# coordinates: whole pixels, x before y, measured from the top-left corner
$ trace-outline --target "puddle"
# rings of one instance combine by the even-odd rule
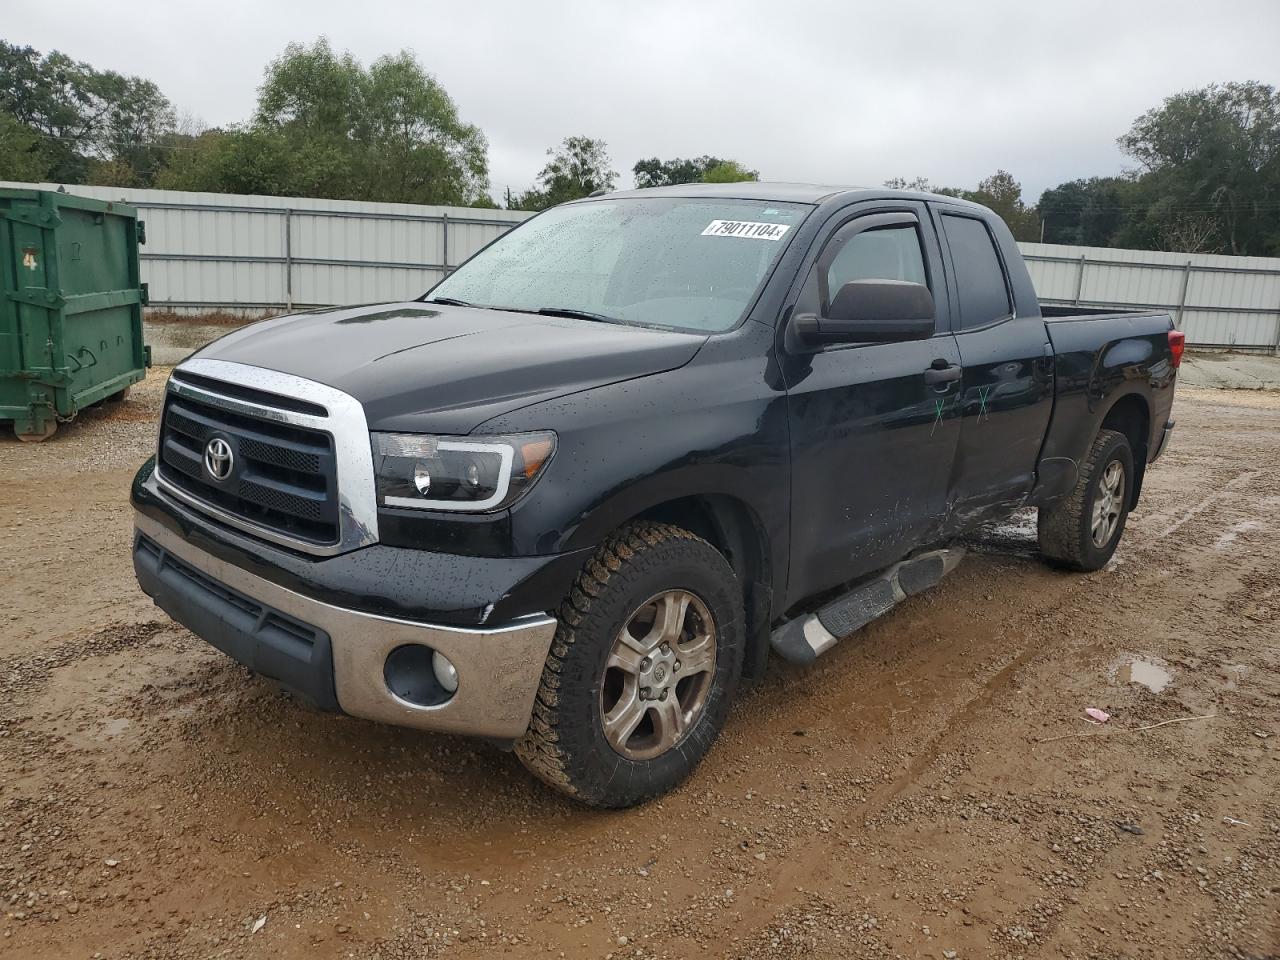
[[[130,720],[126,718],[111,718],[104,723],[99,733],[99,739],[111,739],[121,734],[130,727]]]
[[[1240,535],[1259,530],[1263,528],[1263,524],[1255,520],[1245,520],[1237,523],[1223,533],[1214,544],[1214,550],[1219,551],[1226,550]]]
[[[1173,681],[1173,673],[1167,664],[1152,658],[1133,657],[1122,662],[1114,669],[1115,679],[1122,684],[1135,683],[1145,687],[1153,693],[1160,693]]]

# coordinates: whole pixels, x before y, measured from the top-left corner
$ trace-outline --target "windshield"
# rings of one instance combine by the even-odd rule
[[[568,313],[632,324],[720,332],[736,325],[752,301],[760,285],[809,209],[808,205],[760,201],[661,197],[602,200],[553,208],[522,225],[464,264],[432,290],[427,299],[447,299],[502,309]]]

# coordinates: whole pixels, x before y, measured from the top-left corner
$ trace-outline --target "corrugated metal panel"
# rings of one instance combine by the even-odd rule
[[[147,243],[142,252],[142,279],[149,284],[152,307],[190,313],[218,310],[252,313],[300,307],[406,299],[419,296],[454,266],[531,214],[525,212],[402,204],[77,186],[71,192],[107,200],[120,200],[138,207],[147,225]],[[39,184],[40,189],[58,189],[54,184]]]
[[[255,313],[298,307],[387,301],[419,296],[445,273],[531,214],[515,211],[349,201],[76,186],[70,192],[108,200],[117,199],[140,207],[148,229],[141,268],[155,307],[198,313],[214,309]],[[1020,246],[1042,301],[1102,308],[1153,307],[1171,311],[1192,345],[1232,346],[1258,350],[1280,349],[1280,260],[1026,243]]]
[[[1023,243],[1019,244],[1041,300],[1048,302],[1104,308],[1153,307],[1170,311],[1192,345],[1280,351],[1280,259]]]

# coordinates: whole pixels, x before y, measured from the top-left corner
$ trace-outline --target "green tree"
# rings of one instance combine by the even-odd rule
[[[676,158],[664,161],[657,157],[642,159],[635,164],[632,169],[636,188],[647,188],[697,182],[701,182],[706,170],[721,163],[721,159],[707,156],[696,158]]]
[[[49,161],[48,176],[59,181],[79,182],[87,168],[86,154],[92,151],[91,136],[103,106],[96,102],[92,90],[92,69],[57,52],[43,55],[30,46],[21,47],[0,41],[0,111],[7,113],[40,136],[44,153]]]
[[[675,158],[665,161],[655,157],[640,160],[632,167],[636,188],[644,188],[701,182],[717,182],[721,183],[759,180],[759,173],[736,161],[707,155],[694,158]]]
[[[38,133],[9,114],[0,111],[0,180],[35,182],[44,180],[48,176],[50,164]]]
[[[275,196],[302,195],[325,196],[319,192],[302,190],[305,185],[317,186],[331,183],[337,170],[343,169],[342,160],[317,149],[300,154],[293,151],[293,146],[282,134],[243,128],[211,129],[187,140],[174,150],[170,162],[156,177],[155,186],[165,189],[256,194]]]
[[[109,72],[95,75],[92,86],[104,107],[98,119],[95,137],[98,158],[128,177],[130,182],[115,181],[117,185],[147,186],[168,160],[175,123],[175,113],[170,102],[152,81]],[[95,182],[107,182],[100,177],[95,177]]]
[[[357,131],[364,145],[362,169],[366,183],[377,183],[406,202],[468,204],[488,196],[487,141],[479,128],[461,121],[456,106],[442,86],[406,51],[397,55],[380,57],[370,68],[364,86],[364,108]]]
[[[1114,246],[1122,231],[1126,229],[1141,202],[1134,179],[1119,177],[1095,177],[1067,182],[1044,191],[1036,205],[1037,212],[1044,222],[1044,242],[1090,246]]]
[[[550,159],[538,176],[538,185],[513,198],[515,205],[513,209],[540,210],[565,202],[587,196],[596,191],[613,189],[617,178],[604,141],[583,136],[569,136],[560,145],[548,149],[547,153]]]
[[[899,177],[892,178],[884,182],[884,186],[890,189],[929,193],[960,198],[965,192],[960,189],[933,185],[927,177],[918,176],[910,179]]]
[[[292,44],[268,66],[252,125],[233,134],[229,142],[216,147],[210,164],[192,164],[188,176],[204,170],[226,174],[231,172],[216,155],[223,151],[248,152],[257,160],[256,169],[281,192],[300,195],[400,202],[467,204],[487,197],[487,142],[479,129],[460,120],[454,101],[409,51],[379,58],[366,70],[350,53],[336,54],[323,37],[311,46]],[[272,156],[273,150],[293,159],[291,176]],[[207,185],[204,189],[230,189],[225,186]]]
[[[995,174],[980,181],[976,190],[964,191],[961,195],[964,199],[981,204],[991,209],[1003,219],[1017,240],[1032,241],[1039,239],[1039,218],[1034,207],[1027,207],[1022,199],[1021,184],[1007,171],[999,170]]]
[[[727,160],[716,164],[705,171],[702,177],[702,181],[708,183],[723,183],[752,182],[760,180],[758,172],[747,168],[739,162],[731,160]]]
[[[350,53],[335,54],[326,38],[322,37],[310,46],[291,42],[282,54],[266,67],[254,119],[254,126],[269,129],[286,128],[315,135],[348,135],[352,133],[364,106],[364,73],[361,66]]]
[[[146,185],[165,160],[161,142],[174,126],[173,108],[153,82],[108,71],[100,71],[56,51],[43,55],[29,46],[21,47],[0,41],[0,109],[40,137],[42,153],[48,160],[47,176],[56,181],[83,182],[98,169],[111,169],[116,180]]]
[[[1004,219],[1017,240],[1038,240],[1039,220],[1034,207],[1028,207],[1022,199],[1021,185],[1007,171],[999,170],[994,174],[982,180],[974,190],[970,190],[935,186],[925,177],[916,177],[910,180],[900,177],[885,181],[885,186],[892,189],[931,193],[963,199],[982,204],[990,208]]]
[[[1193,245],[1235,255],[1280,255],[1280,95],[1273,86],[1256,82],[1233,82],[1175,94],[1137,119],[1118,143],[1123,151],[1141,165],[1140,191],[1148,202],[1144,214],[1137,218],[1130,235],[1145,235],[1166,248]]]
[[[918,176],[913,178],[895,177],[885,181],[884,187],[895,190],[905,190],[930,193],[936,193],[937,189],[933,186],[927,177]]]

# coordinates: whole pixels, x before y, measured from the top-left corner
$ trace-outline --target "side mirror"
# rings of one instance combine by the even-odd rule
[[[826,316],[820,317],[810,314],[797,316],[794,321],[797,335],[809,344],[904,341],[926,339],[933,335],[935,327],[935,304],[927,286],[911,282],[883,279],[869,279],[846,282],[832,300]]]

